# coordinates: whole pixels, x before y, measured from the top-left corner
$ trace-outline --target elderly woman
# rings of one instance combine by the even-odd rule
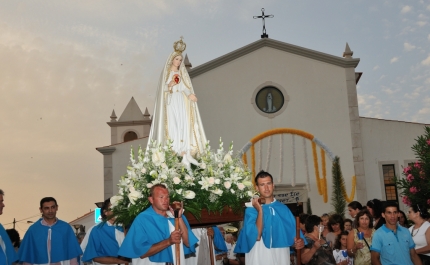
[[[347,243],[347,249],[348,255],[354,259],[354,265],[371,265],[371,258],[370,247],[372,243],[372,238],[375,231],[373,228],[373,217],[367,209],[363,209],[356,215],[355,222],[357,224],[357,228],[355,228],[348,234]],[[363,233],[363,239],[361,240],[358,235],[359,232]]]
[[[327,265],[337,265],[333,255],[332,250],[328,243],[323,236],[321,236],[319,228],[321,222],[321,218],[315,215],[311,215],[306,219],[305,224],[306,232],[305,237],[308,243],[303,250],[301,256],[301,263],[308,265],[318,265],[322,264]]]
[[[408,213],[409,220],[413,221],[414,225],[409,228],[410,232],[415,244],[415,249],[417,253],[421,259],[423,265],[430,265],[430,231],[429,226],[430,228],[430,223],[424,219],[429,217],[428,209],[423,205],[414,204],[409,208]]]
[[[341,215],[337,214],[334,214],[330,216],[328,224],[328,228],[329,232],[326,237],[327,241],[328,241],[330,246],[333,248],[336,242],[336,240],[339,234],[343,231],[344,231],[344,221]]]

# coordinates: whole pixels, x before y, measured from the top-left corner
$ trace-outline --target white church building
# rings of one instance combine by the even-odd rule
[[[365,205],[367,201],[374,198],[397,201],[403,206],[397,190],[393,182],[393,176],[401,176],[402,167],[415,160],[411,148],[415,138],[423,133],[425,124],[371,118],[359,116],[356,86],[362,74],[354,71],[361,59],[353,57],[353,53],[347,44],[342,57],[327,54],[271,39],[264,38],[196,67],[191,67],[187,57],[185,60],[198,100],[201,117],[207,137],[212,147],[217,148],[221,136],[226,148],[232,140],[236,151],[246,151],[243,159],[254,172],[264,169],[272,174],[275,182],[277,198],[286,203],[310,200],[313,213],[318,214],[331,211],[332,167],[331,158],[339,156],[347,194],[352,200],[356,200]],[[139,99],[132,98],[118,119],[114,110],[108,123],[112,142],[96,149],[103,155],[104,167],[104,198],[117,194],[117,184],[129,164],[130,148],[146,147],[151,123],[150,111],[142,112],[137,103]]]

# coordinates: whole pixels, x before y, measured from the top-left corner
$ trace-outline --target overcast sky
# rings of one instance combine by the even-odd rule
[[[70,221],[94,208],[94,202],[103,200],[103,187],[102,156],[94,148],[110,144],[110,130],[107,123],[113,108],[119,116],[133,95],[143,112],[147,106],[151,114],[156,86],[161,68],[172,49],[172,43],[182,36],[187,44],[187,54],[194,67],[260,39],[262,21],[253,19],[253,15],[260,15],[262,6],[275,17],[266,20],[267,32],[270,38],[341,57],[347,41],[354,52],[353,57],[362,59],[356,70],[364,73],[358,85],[360,116],[430,123],[430,24],[430,1],[407,1],[305,1],[199,0],[177,1],[151,0],[105,0],[17,1],[0,1],[0,188],[6,191],[4,213],[0,218],[0,222],[10,229],[13,218],[36,220],[40,198],[47,196],[57,197],[60,206],[58,217]],[[22,233],[29,227],[25,221],[16,224]]]

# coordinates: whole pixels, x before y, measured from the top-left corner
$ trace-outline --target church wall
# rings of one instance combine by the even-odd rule
[[[367,196],[369,200],[375,198],[385,200],[385,193],[382,170],[382,164],[395,164],[395,175],[402,176],[403,167],[407,166],[408,163],[415,161],[415,156],[411,149],[412,145],[415,144],[415,139],[424,133],[424,124],[396,121],[392,121],[368,118],[360,118],[362,137],[365,172],[367,187]],[[407,208],[401,202],[400,196],[399,201],[401,208],[405,210]]]
[[[135,126],[129,125],[131,126],[121,127],[117,127],[117,143],[121,143],[124,142],[124,136],[126,132],[131,131],[135,132],[139,138],[146,136],[148,135],[144,135],[144,125],[133,125]]]
[[[121,176],[125,175],[127,171],[127,167],[130,162],[130,153],[132,146],[134,151],[135,157],[138,153],[139,146],[146,148],[148,138],[142,138],[144,139],[139,139],[132,141],[127,142],[120,144],[114,146],[116,149],[114,153],[112,154],[114,163],[112,170],[113,188],[112,186],[113,193],[109,196],[105,193],[105,198],[112,196],[117,194],[118,190],[117,184],[118,184]]]
[[[197,95],[203,123],[207,135],[212,147],[216,149],[220,136],[226,144],[234,140],[235,150],[239,150],[253,137],[267,130],[283,127],[299,129],[313,134],[332,150],[334,154],[340,156],[343,174],[346,180],[347,193],[351,191],[351,178],[354,174],[354,167],[352,150],[350,121],[346,85],[345,69],[340,67],[270,48],[265,47],[193,78],[193,84]],[[262,84],[269,81],[281,85],[286,91],[290,99],[286,110],[280,115],[270,119],[257,113],[252,106],[254,90]],[[331,210],[330,201],[324,203],[317,191],[312,158],[312,151],[308,145],[308,167],[310,171],[311,187],[310,197],[314,213],[320,214]],[[280,172],[279,157],[275,151],[279,149],[279,145],[274,145],[272,159],[269,170],[273,173],[274,177]],[[306,179],[304,167],[296,168],[297,176],[296,183],[305,183]],[[327,171],[329,198],[331,193],[331,164],[327,156]],[[303,151],[300,137],[296,137],[297,160],[301,160]],[[288,168],[283,171],[285,176],[291,175],[291,162],[284,161],[284,166]],[[284,153],[291,158],[291,147],[287,144]],[[290,180],[285,177],[281,180],[281,184],[290,184]],[[291,137],[285,137],[284,143],[291,143]],[[262,157],[267,157],[264,149]]]

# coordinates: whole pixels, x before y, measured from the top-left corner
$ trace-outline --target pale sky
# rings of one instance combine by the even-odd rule
[[[6,192],[4,213],[0,218],[0,222],[10,229],[13,218],[36,220],[40,198],[53,195],[60,205],[58,217],[66,221],[70,221],[94,208],[94,202],[103,201],[103,185],[102,156],[94,148],[110,144],[110,130],[107,123],[113,108],[119,116],[133,95],[143,112],[147,106],[151,115],[156,85],[161,68],[172,49],[172,43],[182,36],[187,44],[187,54],[194,67],[260,39],[262,25],[261,20],[252,19],[254,15],[260,15],[262,6],[275,17],[265,21],[269,38],[341,57],[347,41],[354,52],[353,57],[362,59],[356,70],[364,73],[358,85],[359,110],[361,116],[426,123],[430,123],[430,1],[405,1],[316,1],[191,0],[183,1],[145,0],[100,0],[22,1],[0,1],[0,168],[0,188]],[[16,224],[22,234],[29,227],[25,220]]]

